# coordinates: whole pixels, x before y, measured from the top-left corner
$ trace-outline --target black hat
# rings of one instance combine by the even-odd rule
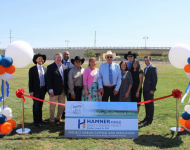
[[[75,59],[71,59],[71,63],[74,64],[74,61],[79,60],[81,61],[81,65],[84,63],[85,59],[84,58],[82,59],[81,60],[80,56],[75,56]]]
[[[34,55],[33,60],[34,64],[37,64],[36,59],[41,56],[41,58],[42,56],[44,60],[43,65],[45,63],[46,59],[46,55],[44,54],[38,53]]]
[[[124,57],[127,61],[128,59],[127,60],[128,55],[133,55],[135,60],[136,56],[136,54],[131,52],[130,50],[128,53],[124,55]]]

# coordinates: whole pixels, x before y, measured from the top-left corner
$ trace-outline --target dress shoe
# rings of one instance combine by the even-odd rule
[[[153,123],[149,121],[148,121],[144,124],[142,125],[147,126]]]
[[[50,126],[55,126],[55,123],[54,122],[50,122]]]
[[[140,121],[139,120],[138,124],[141,124],[146,122],[148,120],[144,119]]]
[[[47,123],[47,121],[43,120],[42,119],[41,123]]]
[[[55,119],[56,122],[61,122],[59,123],[65,122],[63,120],[59,119]]]
[[[43,126],[40,124],[34,124],[35,127],[40,128]]]

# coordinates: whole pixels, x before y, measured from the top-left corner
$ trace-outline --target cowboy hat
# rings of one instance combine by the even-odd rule
[[[44,54],[38,53],[34,55],[33,60],[34,64],[37,64],[36,59],[39,57],[43,57],[44,60],[43,65],[45,63],[46,59],[46,55]]]
[[[81,61],[81,65],[84,63],[85,59],[84,58],[82,59],[81,60],[80,56],[75,56],[75,59],[71,59],[71,63],[74,64],[74,61],[79,60]]]
[[[111,52],[112,51],[107,51],[107,53],[103,53],[103,58],[104,60],[107,55],[112,55],[114,59],[116,56],[116,54]]]
[[[127,61],[128,59],[127,60],[128,55],[130,55],[134,56],[134,60],[136,58],[136,54],[131,52],[130,50],[128,53],[124,55],[124,57]]]

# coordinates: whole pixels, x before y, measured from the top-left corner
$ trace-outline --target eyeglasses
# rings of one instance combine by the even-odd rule
[[[130,56],[126,56],[129,57],[134,57],[132,55],[128,55]]]
[[[107,58],[114,58],[111,56],[107,56]]]

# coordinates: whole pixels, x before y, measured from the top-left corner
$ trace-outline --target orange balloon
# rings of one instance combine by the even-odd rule
[[[185,124],[187,120],[184,120],[182,117],[180,120],[181,125],[185,127]]]
[[[10,132],[12,129],[12,125],[10,123],[6,122],[5,123],[1,125],[1,132],[6,134]]]
[[[186,128],[189,129],[190,129],[190,119],[188,120],[186,120],[185,125]]]
[[[6,67],[6,72],[10,74],[14,73],[15,71],[15,66],[13,65],[9,66],[11,67]]]
[[[2,65],[0,65],[0,73],[1,75],[5,73],[6,72],[6,68]]]
[[[188,64],[187,65],[186,64],[184,68],[185,72],[190,73],[190,65]]]
[[[12,125],[12,129],[14,129],[16,126],[16,121],[11,119],[11,120],[6,121]]]

